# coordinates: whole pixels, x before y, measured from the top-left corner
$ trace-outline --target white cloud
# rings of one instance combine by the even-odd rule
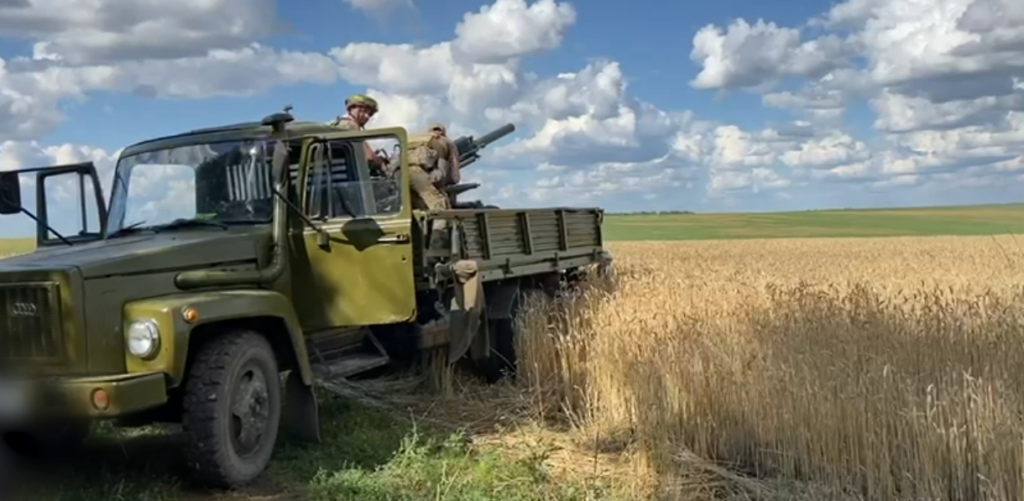
[[[453,53],[461,60],[472,63],[501,63],[509,59],[555,48],[561,44],[565,30],[576,21],[576,10],[570,3],[557,3],[553,0],[537,0],[529,6],[525,0],[497,0],[494,4],[482,6],[477,13],[467,13],[456,29],[457,37],[453,44]]]
[[[235,49],[272,34],[276,27],[273,0],[178,0],[171,2],[156,0],[92,0],[88,1],[48,0],[26,0],[0,5],[0,32],[7,37],[19,37],[35,41],[33,59],[63,62],[76,65],[143,59],[168,59],[201,55],[212,49]]]
[[[699,89],[744,87],[758,87],[787,75],[810,75],[823,74],[843,63],[842,57],[850,51],[845,42],[836,36],[825,36],[818,39],[802,42],[799,30],[779,27],[775,23],[759,20],[753,25],[742,19],[736,19],[725,31],[714,25],[705,26],[694,35],[691,59],[701,64],[702,69],[690,84]]]
[[[792,111],[812,125],[810,137],[772,138],[771,129],[747,132],[731,126],[719,127],[712,136],[690,137],[686,143],[692,157],[708,154],[712,188],[730,189],[752,183],[761,167],[793,180],[792,188],[823,182],[858,182],[871,189],[954,189],[955,185],[974,188],[1004,184],[1024,162],[1021,115],[1024,106],[1024,3],[1013,0],[846,0],[808,23],[818,34],[795,27],[781,27],[771,22],[736,20],[724,28],[710,25],[695,33],[691,57],[700,68],[690,85],[705,89],[743,88],[762,94],[762,105]],[[840,129],[849,118],[849,109],[863,101],[874,114],[875,141],[858,140]],[[790,78],[783,89],[773,90],[789,77],[799,77],[804,83],[793,86]]]
[[[277,50],[254,43],[247,47],[235,50],[214,49],[202,56],[163,60],[149,60],[127,61],[114,65],[66,67],[51,67],[40,71],[14,75],[50,89],[57,95],[78,95],[94,91],[109,91],[130,92],[152,97],[201,98],[220,96],[246,96],[263,92],[272,87],[305,82],[323,84],[334,83],[339,77],[339,72],[331,59],[321,54]]]
[[[630,96],[626,77],[617,61],[599,60],[574,73],[564,73],[538,83],[516,103],[506,109],[489,109],[486,114],[494,121],[509,121],[524,125],[533,130],[532,134],[496,149],[494,155],[502,159],[526,156],[561,164],[581,166],[592,165],[597,158],[607,161],[635,162],[666,154],[675,133],[693,117],[689,112],[668,113]]]

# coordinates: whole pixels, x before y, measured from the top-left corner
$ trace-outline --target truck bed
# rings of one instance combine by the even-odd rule
[[[557,207],[533,209],[458,209],[434,213],[428,219],[445,219],[454,230],[460,246],[458,254],[449,258],[478,260],[484,281],[576,268],[598,262],[603,250],[602,228],[603,210],[598,208],[567,208]],[[416,260],[428,269],[438,257],[425,256],[422,260]]]

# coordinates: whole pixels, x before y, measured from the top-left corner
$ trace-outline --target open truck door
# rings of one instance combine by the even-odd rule
[[[104,237],[107,218],[107,208],[95,165],[91,162],[41,167],[0,172],[0,215],[24,215],[37,222],[36,243],[39,248],[57,245],[69,245],[97,241]],[[22,175],[35,173],[35,211],[25,207],[22,195]],[[77,207],[77,213],[58,214],[54,209],[57,204],[66,201]],[[78,228],[75,232],[61,231],[56,228],[58,221],[63,228]]]
[[[412,217],[404,155],[397,155],[394,172],[367,161],[374,149],[399,150],[406,142],[405,132],[400,127],[363,132],[342,132],[316,135],[306,142],[302,166],[291,173],[301,206],[301,217],[307,220],[300,234],[293,234],[292,242],[295,249],[292,278],[294,291],[309,291],[295,302],[307,330],[315,331],[340,327],[398,323],[408,321],[416,315],[416,286],[413,272],[414,252],[412,234]]]

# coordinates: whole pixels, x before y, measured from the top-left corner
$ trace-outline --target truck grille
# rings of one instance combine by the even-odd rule
[[[14,361],[52,362],[62,360],[64,353],[58,284],[51,282],[36,282],[16,284],[0,284],[0,345],[0,359]]]

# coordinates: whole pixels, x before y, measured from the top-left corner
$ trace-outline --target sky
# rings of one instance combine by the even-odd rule
[[[447,123],[451,135],[482,133],[511,121],[517,128],[463,173],[466,181],[483,183],[472,196],[503,207],[598,206],[610,211],[690,210],[704,212],[1024,202],[1024,2],[1017,0],[786,0],[719,0],[711,2],[504,0],[301,0],[0,0],[0,170],[91,160],[98,166],[106,194],[120,149],[143,139],[214,125],[255,120],[291,104],[298,120],[328,120],[341,113],[346,95],[363,91],[379,99],[381,110],[370,125],[422,129],[435,120]],[[151,178],[140,195],[159,208],[180,202],[181,182]],[[0,225],[0,236],[26,233],[32,226],[6,217]]]

